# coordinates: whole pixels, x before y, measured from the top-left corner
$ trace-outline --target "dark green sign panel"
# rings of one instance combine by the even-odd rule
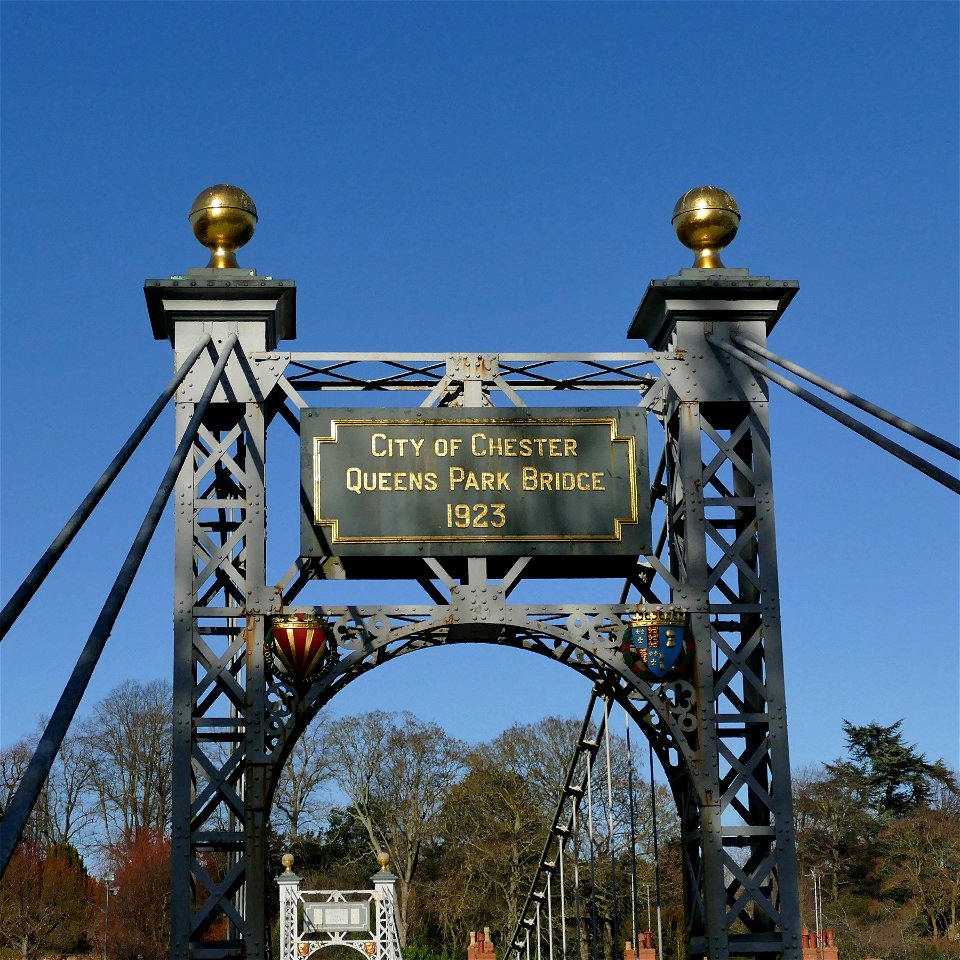
[[[432,408],[399,410],[311,409],[301,413],[302,489],[302,551],[305,556],[388,558],[423,556],[450,557],[589,556],[635,557],[649,547],[649,493],[645,420],[640,410],[615,408],[477,409]],[[360,564],[370,576],[371,564]]]

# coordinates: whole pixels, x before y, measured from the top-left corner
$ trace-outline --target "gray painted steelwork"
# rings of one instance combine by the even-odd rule
[[[240,340],[178,482],[176,503],[172,957],[178,958],[266,958],[266,828],[277,777],[298,736],[330,698],[369,669],[416,650],[452,643],[493,643],[527,650],[575,669],[627,708],[650,739],[670,782],[682,820],[685,905],[691,957],[800,956],[800,925],[785,712],[766,387],[763,377],[707,344],[706,331],[722,341],[740,334],[761,345],[798,286],[729,270],[695,270],[652,284],[630,331],[655,345],[654,352],[602,354],[287,353],[275,350],[277,338],[293,335],[292,296],[249,274],[243,300],[221,297],[226,279],[209,288],[169,281],[147,281],[154,332],[171,340],[181,360],[204,331],[218,341],[235,332]],[[427,594],[423,605],[296,607],[297,596],[308,581],[346,575],[338,556],[294,557],[279,584],[266,581],[265,470],[267,423],[299,432],[301,414],[317,391],[415,392],[422,408],[520,406],[543,391],[569,391],[579,402],[620,390],[624,407],[660,422],[665,440],[651,484],[650,518],[657,535],[626,572],[621,602],[518,604],[509,599],[531,562],[521,555],[504,570],[483,556],[411,558],[409,575]],[[688,612],[697,652],[696,678],[651,686],[629,671],[618,649],[624,623],[640,602],[672,605]],[[324,676],[301,691],[268,669],[263,652],[269,616],[299,610],[323,615],[333,627],[337,652]],[[177,434],[182,437],[199,397],[198,377],[188,377],[177,394]],[[207,851],[226,855],[227,868],[214,878],[204,864]],[[575,580],[593,560],[570,557],[565,574]],[[229,930],[220,942],[202,939],[222,916]]]

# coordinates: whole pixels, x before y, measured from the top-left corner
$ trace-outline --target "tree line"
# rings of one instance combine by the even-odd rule
[[[930,762],[902,737],[901,720],[889,725],[844,723],[847,756],[794,774],[794,800],[802,890],[808,917],[812,915],[814,876],[823,890],[824,925],[836,930],[841,957],[915,958],[925,960],[960,957],[960,795],[956,775],[941,761]]]
[[[580,729],[579,719],[556,717],[512,727],[486,743],[467,744],[409,713],[369,712],[344,717],[324,712],[300,739],[286,765],[275,796],[270,839],[270,869],[278,876],[283,852],[293,852],[305,888],[366,888],[380,850],[386,851],[397,880],[398,930],[407,960],[460,960],[471,930],[489,926],[501,956],[528,891]],[[101,949],[109,871],[115,877],[110,904],[109,954],[119,960],[164,960],[168,954],[171,701],[169,683],[127,681],[102,700],[68,738],[0,888],[0,944],[26,960],[43,955]],[[805,923],[813,928],[812,888],[815,876],[823,891],[823,924],[836,930],[843,960],[862,958],[960,958],[960,796],[954,775],[941,761],[929,762],[894,725],[845,726],[846,756],[795,774],[795,811]],[[611,776],[599,761],[594,771],[595,830],[590,846],[592,884],[583,890],[581,908],[591,919],[570,948],[574,956],[588,957],[586,937],[599,939],[605,960],[617,957],[625,939],[656,924],[646,905],[658,865],[666,960],[686,957],[678,821],[666,786],[650,791],[647,768],[629,756],[622,737],[611,733]],[[30,758],[35,737],[0,751],[0,811],[4,810]],[[652,805],[659,824],[659,865],[653,862]],[[204,866],[214,876],[228,867],[212,856]]]

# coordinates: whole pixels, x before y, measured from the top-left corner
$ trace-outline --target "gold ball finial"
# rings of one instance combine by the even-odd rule
[[[377,856],[378,863],[382,872],[386,872],[389,864],[389,854],[385,851],[381,850]]]
[[[740,223],[740,211],[732,196],[718,187],[701,186],[689,190],[678,200],[673,213],[672,220],[678,239],[687,247],[696,252],[694,268],[723,269],[719,252],[732,241],[736,234]]]
[[[194,234],[200,243],[212,251],[208,267],[221,268],[238,267],[235,252],[249,241],[253,235],[258,219],[256,208],[250,196],[241,188],[227,184],[217,184],[202,191],[193,202],[189,216]]]
[[[294,861],[294,856],[290,853],[286,853],[281,857],[281,862],[285,869],[285,872],[289,873],[292,872],[292,868]]]

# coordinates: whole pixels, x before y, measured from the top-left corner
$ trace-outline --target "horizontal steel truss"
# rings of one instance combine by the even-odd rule
[[[196,441],[192,466],[181,478],[177,505],[173,956],[182,957],[265,957],[266,827],[273,790],[285,756],[317,711],[347,684],[375,666],[417,649],[458,642],[485,642],[525,649],[567,664],[626,703],[649,735],[673,787],[683,819],[688,921],[692,953],[721,958],[737,954],[795,953],[783,935],[792,920],[785,871],[793,852],[779,647],[769,645],[777,610],[771,514],[769,561],[758,580],[756,557],[766,523],[756,505],[770,500],[765,421],[748,403],[734,432],[705,418],[694,425],[696,457],[690,435],[677,427],[678,407],[669,379],[685,373],[678,354],[542,354],[537,356],[446,354],[249,354],[250,375],[266,397],[260,402],[216,405]],[[509,603],[509,595],[523,576],[523,561],[500,583],[487,581],[484,561],[470,561],[469,576],[460,584],[429,559],[420,582],[432,603],[421,606],[313,607],[335,624],[338,655],[329,672],[308,690],[299,692],[270,674],[262,656],[266,617],[291,604],[309,578],[327,575],[331,565],[294,560],[279,585],[265,582],[264,468],[267,424],[278,417],[297,431],[305,394],[315,390],[420,391],[420,405],[490,406],[498,395],[521,407],[523,391],[626,392],[667,425],[667,445],[653,484],[664,526],[655,549],[626,582],[620,604],[526,605]],[[697,686],[681,682],[651,688],[626,670],[617,652],[617,634],[635,605],[626,602],[632,592],[637,602],[676,602],[691,611],[701,670]],[[191,397],[178,404],[178,426],[190,415]],[[764,439],[758,463],[751,447],[758,426]],[[227,932],[209,940],[225,918]],[[656,363],[669,356],[668,375]],[[712,441],[718,453],[699,455]],[[721,480],[732,468],[739,480]]]
[[[627,390],[647,392],[659,372],[652,367],[663,354],[653,352],[588,354],[548,353],[534,355],[425,353],[394,355],[367,353],[322,353],[252,354],[255,363],[286,362],[286,370],[280,384],[288,395],[321,390],[372,391],[426,391],[431,395],[423,406],[444,405],[463,392],[465,382],[482,381],[492,390],[500,390],[519,406],[525,405],[516,397],[517,391],[568,390]]]

